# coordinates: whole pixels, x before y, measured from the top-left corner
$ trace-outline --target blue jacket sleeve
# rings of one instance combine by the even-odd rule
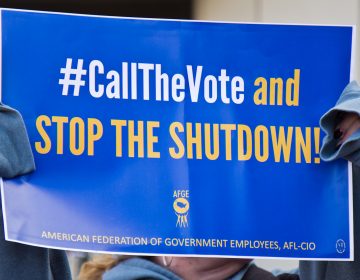
[[[1,200],[0,194],[0,279],[21,279],[44,280],[70,280],[71,276],[68,262],[64,251],[52,250],[5,241]],[[0,177],[7,178],[11,178],[29,173],[35,169],[33,156],[24,123],[20,114],[15,110],[0,103]]]
[[[34,170],[35,166],[33,156],[24,123],[20,114],[15,110],[0,103],[0,177],[6,178],[10,178],[28,173]]]
[[[321,158],[325,161],[333,160],[342,157],[354,163],[355,165],[360,166],[360,129],[351,135],[340,147],[337,147],[337,140],[333,136],[335,128],[337,124],[337,117],[340,112],[354,112],[360,115],[360,87],[354,80],[345,88],[335,106],[328,111],[320,120],[320,126],[326,133],[320,153]]]

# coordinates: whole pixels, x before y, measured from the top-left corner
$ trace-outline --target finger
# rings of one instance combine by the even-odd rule
[[[355,113],[348,113],[344,115],[342,119],[336,127],[335,130],[340,129],[341,131],[345,131],[349,129],[352,125],[359,117],[359,115]]]
[[[353,133],[360,129],[360,119],[358,118],[355,120],[354,120],[348,129],[344,131],[344,132],[338,143],[338,145],[340,145],[344,143]]]

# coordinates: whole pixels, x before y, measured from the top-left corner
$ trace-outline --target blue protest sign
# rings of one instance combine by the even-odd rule
[[[332,107],[350,78],[353,27],[221,23],[117,18],[1,10],[2,38],[2,101],[22,112],[27,127],[37,167],[33,174],[2,182],[2,194],[7,240],[48,247],[93,251],[140,254],[211,255],[250,257],[285,257],[307,259],[349,259],[353,258],[351,183],[347,162],[342,160],[331,163],[323,163],[319,157],[322,135],[318,124],[320,116]]]

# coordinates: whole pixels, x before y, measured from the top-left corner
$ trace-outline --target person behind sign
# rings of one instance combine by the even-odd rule
[[[25,279],[38,280],[70,280],[71,276],[65,252],[57,250],[51,250],[5,241],[3,219],[1,204],[1,194],[0,196],[0,279],[19,280]],[[0,103],[0,177],[5,178],[12,178],[29,173],[35,169],[33,157],[24,124],[19,113],[11,108]]]
[[[258,267],[248,259],[222,258],[188,257],[157,256],[151,257],[136,257],[108,255],[101,255],[88,262],[83,265],[79,276],[79,280],[123,280],[146,279],[173,280],[191,280],[195,279],[210,280],[219,280],[223,279],[238,280],[297,280],[300,278],[295,274],[283,274],[276,276]]]
[[[326,113],[320,120],[320,125],[326,133],[320,155],[323,160],[328,161],[334,160],[340,158],[344,158],[350,161],[353,167],[353,191],[354,213],[354,262],[326,262],[304,261],[300,262],[300,280],[355,280],[360,279],[360,86],[355,82],[351,82],[344,90],[335,106]]]

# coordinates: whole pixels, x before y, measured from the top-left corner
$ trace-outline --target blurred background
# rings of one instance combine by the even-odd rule
[[[66,12],[105,15],[133,17],[141,17],[202,20],[215,21],[254,22],[277,23],[319,24],[340,25],[360,25],[360,0],[289,0],[75,0],[0,0],[0,7]],[[289,270],[297,267],[299,261],[293,260],[267,260],[256,260],[258,265],[270,270],[278,269]],[[360,81],[360,41],[360,28],[358,28],[357,33],[354,63],[353,79]],[[87,253],[77,252],[69,252],[74,277],[77,275],[80,264],[90,257]]]

